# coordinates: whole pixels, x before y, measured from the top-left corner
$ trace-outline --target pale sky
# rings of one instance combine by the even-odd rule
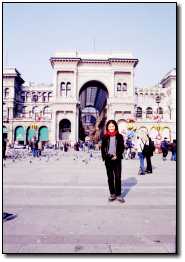
[[[167,72],[176,67],[176,3],[3,3],[3,44],[4,66],[15,66],[21,74],[24,80],[39,83],[52,83],[52,68],[49,62],[49,58],[57,52],[70,51],[93,52],[94,50],[98,52],[117,51],[133,53],[134,58],[140,59],[135,71],[135,86],[140,86],[153,85],[159,82]]]

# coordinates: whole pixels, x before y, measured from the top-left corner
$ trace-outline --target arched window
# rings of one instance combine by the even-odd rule
[[[123,83],[122,87],[122,91],[127,91],[127,83]]]
[[[27,102],[30,101],[31,93],[30,92],[26,92],[26,100]]]
[[[118,92],[121,91],[121,83],[119,81],[117,84],[117,90]]]
[[[9,96],[9,88],[5,88],[4,95],[5,98],[8,98]]]
[[[71,83],[69,82],[67,82],[66,87],[67,91],[71,91]]]
[[[137,119],[138,118],[142,118],[142,108],[141,107],[137,107],[136,114]]]
[[[34,114],[35,113],[39,113],[39,108],[36,106],[32,108],[32,113]]]
[[[36,106],[32,108],[32,119],[33,117],[36,121],[37,119],[37,118],[39,115],[39,108]]]
[[[42,92],[40,91],[37,92],[38,97],[38,101],[41,102],[42,102]]]
[[[47,114],[51,112],[51,108],[49,106],[45,106],[47,107],[44,107],[43,112],[43,114]]]
[[[157,114],[163,115],[163,109],[164,108],[161,107],[157,108]]]
[[[51,108],[49,106],[45,106],[47,107],[44,107],[43,111],[43,115],[45,119],[51,119]]]
[[[45,91],[42,96],[42,102],[47,102],[47,93]]]
[[[151,117],[153,113],[153,111],[151,107],[147,107],[146,112],[146,118],[151,118]]]
[[[67,97],[69,93],[70,95],[71,89],[71,83],[69,82],[67,82],[66,87],[66,95]]]
[[[52,92],[49,92],[48,95],[48,102],[51,100],[52,96]]]
[[[60,94],[61,96],[65,96],[65,92],[66,88],[65,86],[65,82],[61,82],[60,87]]]
[[[38,100],[38,96],[35,92],[33,93],[32,94],[32,102],[37,102]]]

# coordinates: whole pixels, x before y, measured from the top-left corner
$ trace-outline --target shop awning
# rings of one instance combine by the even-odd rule
[[[49,140],[48,133],[48,128],[47,127],[43,127],[40,129],[39,136],[39,141],[48,141]]]
[[[24,141],[25,133],[24,128],[22,127],[18,127],[16,130],[15,140],[16,139],[18,141]]]
[[[30,142],[35,135],[36,137],[36,133],[35,129],[30,128],[28,132],[28,139]]]

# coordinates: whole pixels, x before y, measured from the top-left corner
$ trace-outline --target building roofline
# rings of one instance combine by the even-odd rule
[[[84,58],[66,57],[51,57],[49,60],[53,68],[55,62],[59,61],[60,62],[76,62],[95,63],[107,63],[109,64],[113,62],[121,62],[126,63],[124,62],[130,63],[134,63],[134,66],[135,68],[139,61],[138,59],[130,58],[118,58],[114,57],[105,59],[91,58]]]

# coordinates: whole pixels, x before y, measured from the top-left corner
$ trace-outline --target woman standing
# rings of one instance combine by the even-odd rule
[[[120,202],[125,202],[124,198],[121,195],[121,160],[123,159],[124,145],[123,137],[118,131],[118,126],[115,120],[109,120],[106,125],[106,132],[102,140],[102,144],[101,148],[102,158],[105,163],[107,173],[109,189],[110,193],[109,201],[113,201],[117,198]]]
[[[148,173],[152,173],[152,167],[151,158],[153,155],[153,153],[155,149],[155,147],[149,135],[147,133],[146,143],[145,141],[146,146],[146,150],[145,154],[147,166],[145,172]]]
[[[137,152],[139,158],[140,164],[139,175],[145,175],[144,164],[144,156],[143,152],[144,146],[144,142],[140,137],[138,134],[135,146],[135,148]]]

